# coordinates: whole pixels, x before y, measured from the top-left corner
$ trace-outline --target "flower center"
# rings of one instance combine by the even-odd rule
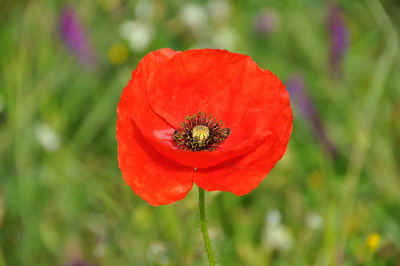
[[[205,145],[205,141],[208,139],[210,131],[209,131],[208,127],[207,127],[203,125],[198,125],[194,127],[191,132],[192,132],[193,141],[198,143],[200,146],[204,146]]]
[[[230,133],[230,129],[223,127],[222,121],[217,121],[213,115],[207,116],[205,112],[200,112],[194,115],[188,116],[180,126],[180,128],[176,129],[172,137],[176,144],[178,148],[185,150],[196,151],[211,151],[216,150],[219,145],[228,137]]]

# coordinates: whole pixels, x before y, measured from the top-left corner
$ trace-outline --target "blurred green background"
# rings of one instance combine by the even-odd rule
[[[250,55],[263,68],[270,70],[281,78],[290,91],[294,113],[294,128],[287,153],[255,191],[239,198],[230,193],[206,193],[210,234],[219,265],[400,265],[400,61],[399,48],[400,2],[396,0],[331,1],[305,0],[264,1],[260,0],[219,0],[197,1],[167,0],[140,1],[108,0],[66,2],[50,0],[10,1],[1,1],[0,48],[0,265],[207,265],[199,227],[196,188],[183,200],[167,206],[152,207],[133,193],[123,180],[117,162],[117,144],[115,136],[116,108],[122,90],[140,59],[150,51],[166,47],[176,50],[211,47]]]

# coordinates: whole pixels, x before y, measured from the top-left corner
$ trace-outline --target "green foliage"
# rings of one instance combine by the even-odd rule
[[[343,1],[343,17],[350,30],[350,47],[343,60],[343,75],[335,78],[329,72],[329,39],[326,22],[328,6],[324,1],[260,1],[198,1],[189,15],[196,18],[203,11],[203,18],[185,21],[184,10],[189,2],[168,0],[139,1],[107,0],[73,2],[96,59],[94,63],[83,62],[62,39],[60,31],[60,14],[63,6],[60,1],[39,0],[35,1],[7,1],[0,8],[2,23],[0,29],[0,265],[68,265],[78,261],[87,261],[94,265],[206,265],[206,258],[199,226],[197,204],[197,189],[193,189],[184,200],[168,206],[152,207],[135,195],[123,181],[117,162],[117,145],[115,137],[116,107],[122,90],[140,59],[151,50],[167,47],[177,50],[208,47],[223,48],[250,55],[262,68],[269,69],[286,82],[293,73],[303,73],[306,86],[328,136],[339,152],[337,158],[331,157],[313,132],[309,121],[301,115],[294,102],[294,129],[287,153],[256,190],[239,198],[227,192],[206,194],[210,235],[218,262],[222,265],[393,265],[400,262],[400,151],[400,64],[399,45],[400,5],[395,1],[384,1],[384,7],[377,0]],[[140,49],[120,34],[121,25],[130,19],[143,24],[150,40]],[[265,11],[275,18],[275,27],[271,32],[260,34],[255,28],[257,16]],[[370,235],[377,232],[381,239],[374,249]],[[272,210],[278,210],[281,217],[276,225],[277,213]]]

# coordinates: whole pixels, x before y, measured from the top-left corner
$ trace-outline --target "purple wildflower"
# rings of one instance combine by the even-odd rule
[[[77,55],[78,59],[83,63],[88,65],[92,65],[96,62],[96,58],[93,52],[93,50],[87,39],[83,28],[80,23],[72,6],[66,6],[61,10],[60,23],[60,29],[62,37],[65,43],[72,52]]]
[[[274,32],[278,29],[279,25],[279,17],[277,13],[273,11],[270,11],[266,10],[268,11],[263,11],[256,17],[255,26],[255,27],[257,34],[262,35],[267,35]]]
[[[290,77],[287,83],[287,89],[290,95],[291,99],[295,104],[299,113],[307,119],[311,125],[314,136],[320,140],[323,146],[330,155],[335,158],[337,154],[337,150],[328,137],[319,116],[312,100],[307,92],[305,88],[304,81],[304,77],[300,74],[295,74]]]
[[[343,19],[341,9],[339,5],[331,3],[329,6],[328,15],[328,26],[330,38],[330,64],[331,74],[336,77],[341,76],[341,63],[344,55],[347,50],[349,43],[349,31],[346,24]]]

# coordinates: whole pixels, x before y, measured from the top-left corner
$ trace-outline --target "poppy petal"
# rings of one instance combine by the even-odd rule
[[[225,162],[217,166],[205,169],[197,169],[195,174],[194,181],[198,186],[208,191],[229,191],[238,196],[246,194],[256,188],[274,166],[281,158],[285,154],[292,129],[292,112],[289,106],[282,111],[276,122],[276,129],[273,134],[266,138],[266,140],[249,154],[233,160]]]
[[[147,88],[148,100],[152,108],[159,116],[164,118],[173,128],[178,128],[187,115],[195,114],[201,111],[214,115],[224,123],[229,128],[231,133],[216,151],[210,152],[186,152],[187,156],[182,156],[182,152],[176,151],[170,147],[159,152],[185,165],[201,168],[206,168],[234,158],[247,153],[254,149],[264,139],[271,134],[278,112],[289,103],[289,99],[285,87],[277,77],[269,71],[260,69],[250,57],[222,50],[204,49],[202,50],[191,50],[178,53],[167,62],[164,67],[157,69],[150,78]],[[173,131],[169,131],[172,136]]]
[[[136,70],[132,72],[132,77],[130,81],[123,91],[120,101],[126,107],[142,134],[159,152],[183,165],[191,167],[209,167],[242,154],[243,147],[237,147],[226,152],[224,147],[214,152],[197,152],[195,153],[178,149],[172,140],[172,135],[176,127],[173,127],[151,109],[147,99],[147,87],[148,81],[155,70],[165,65],[175,54],[179,53],[167,48],[152,52],[145,56],[140,62]]]
[[[172,136],[176,127],[173,127],[151,109],[147,99],[147,84],[150,77],[154,71],[161,67],[165,66],[169,59],[179,53],[167,48],[152,52],[145,56],[140,62],[136,70],[132,72],[131,79],[123,91],[120,100],[121,105],[124,105],[137,126],[140,130],[142,134],[159,152],[180,164],[194,168],[199,167],[207,167],[212,166],[224,161],[235,157],[243,153],[243,148],[237,147],[226,152],[222,146],[220,150],[213,152],[195,152],[179,150],[173,142]]]
[[[280,96],[282,92],[286,93],[285,87],[275,75],[268,71],[261,70],[250,57],[221,50],[193,50],[182,52],[176,52],[168,48],[152,52],[143,58],[134,72],[130,81],[122,93],[121,102],[125,102],[130,111],[130,114],[144,137],[163,155],[183,165],[195,168],[207,168],[237,157],[249,152],[270,134],[277,111],[290,100],[286,97]],[[178,149],[172,139],[172,135],[186,116],[194,114],[199,111],[205,111],[216,114],[231,130],[231,134],[219,147],[216,151],[210,152],[203,151],[197,152],[186,151]],[[208,96],[207,91],[203,90],[203,96],[210,99],[207,103],[211,107],[218,107],[214,112],[212,108],[208,110],[200,110],[196,100],[189,97],[175,109],[171,106],[165,107],[161,106],[165,111],[155,112],[159,106],[150,106],[149,100],[159,99],[157,103],[172,102],[178,98],[190,94],[191,87],[198,85],[204,87],[203,81],[194,80],[200,70],[206,73],[201,73],[208,82],[217,89],[216,98],[211,89]],[[152,81],[156,75],[162,77],[163,82],[158,86]],[[180,79],[184,80],[188,79],[187,84],[181,87],[175,85]],[[242,95],[241,90],[248,90],[248,94]],[[196,98],[205,101],[200,94]],[[182,58],[174,59],[183,54],[187,54]],[[187,109],[193,105],[198,106],[193,109]],[[180,117],[171,121],[178,113]],[[158,89],[151,89],[151,84]],[[207,69],[200,69],[205,65]],[[169,117],[170,110],[173,115]]]
[[[173,203],[174,202],[183,199],[192,187],[194,170],[191,168],[183,166],[167,158],[154,149],[145,139],[142,135],[132,119],[131,114],[127,106],[120,102],[117,109],[118,115],[117,125],[118,157],[119,165],[125,182],[131,187],[134,192],[153,206]]]
[[[167,48],[152,52],[147,55],[140,61],[136,70],[132,72],[132,76],[127,86],[124,89],[120,101],[125,103],[126,107],[138,127],[144,136],[154,137],[155,129],[159,132],[172,129],[171,125],[169,124],[152,110],[147,99],[147,84],[150,77],[155,70],[162,66],[177,53],[180,53]]]

